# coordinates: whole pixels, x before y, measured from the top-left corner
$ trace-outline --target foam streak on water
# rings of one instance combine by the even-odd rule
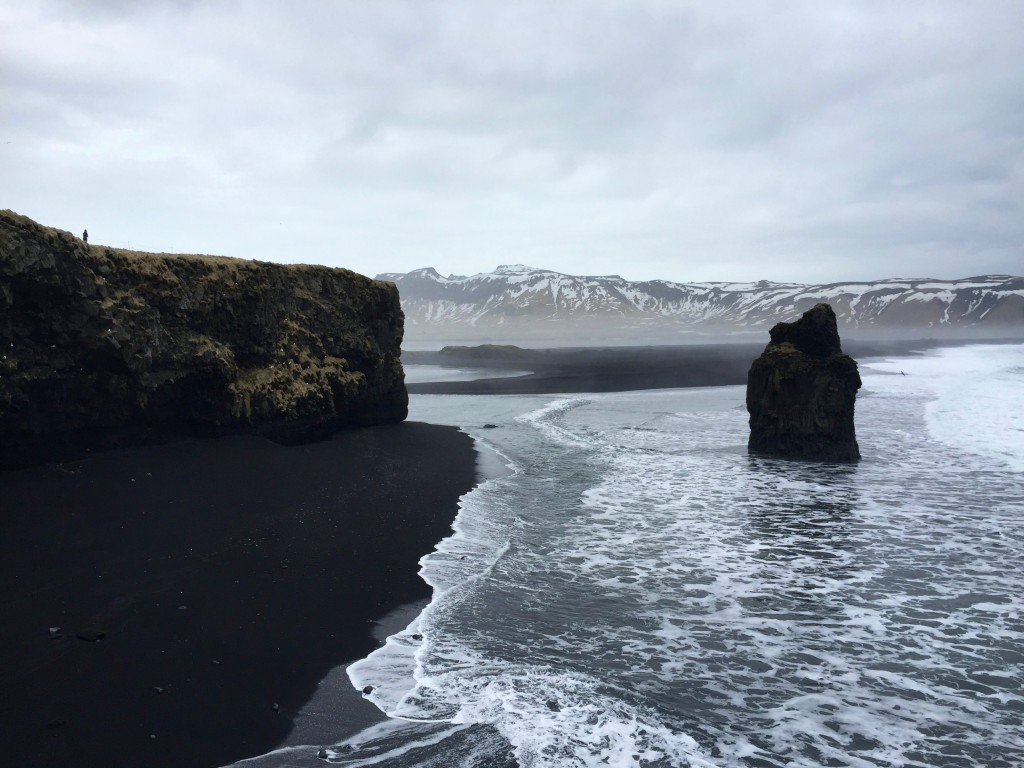
[[[435,599],[409,627],[348,672],[355,686],[374,685],[370,699],[396,719],[335,748],[329,762],[382,766],[1019,766],[1024,764],[1024,440],[1019,439],[1024,347],[967,348],[865,366],[856,417],[864,461],[854,467],[748,458],[743,390],[737,387],[572,397],[414,397],[414,417],[460,425],[504,455],[514,472],[487,481],[463,498],[455,534],[421,562]]]

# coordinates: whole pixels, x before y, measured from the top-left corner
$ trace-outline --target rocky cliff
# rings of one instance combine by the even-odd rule
[[[10,211],[0,211],[0,468],[63,457],[87,448],[141,443],[173,435],[255,432],[289,443],[322,437],[341,427],[396,422],[406,418],[408,401],[400,359],[403,319],[396,286],[345,270],[303,265],[287,266],[220,257],[147,254],[86,244],[69,233],[44,227]]]
[[[835,314],[829,304],[819,303],[793,323],[778,322],[770,331],[771,340],[760,357],[752,364],[748,376],[746,403],[750,418],[749,450],[754,453],[797,459],[846,462],[859,460],[860,456],[855,434],[854,413],[856,394],[861,384],[856,362],[842,351]]]

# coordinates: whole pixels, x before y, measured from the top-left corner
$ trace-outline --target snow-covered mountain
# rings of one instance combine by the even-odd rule
[[[560,332],[675,333],[688,330],[705,333],[759,331],[783,319],[793,319],[818,302],[830,302],[842,327],[868,333],[890,329],[938,332],[968,329],[999,335],[1024,335],[1024,277],[993,275],[947,281],[930,279],[888,279],[870,282],[809,285],[767,282],[745,283],[678,283],[666,281],[630,282],[618,276],[576,276],[520,265],[505,265],[490,273],[444,277],[430,267],[406,273],[377,275],[397,284],[406,318],[406,338],[511,337],[557,336]]]

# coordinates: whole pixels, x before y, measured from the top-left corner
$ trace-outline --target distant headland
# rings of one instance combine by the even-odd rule
[[[441,341],[454,343],[509,342],[530,346],[683,344],[722,341],[760,342],[764,331],[781,318],[797,315],[824,301],[832,306],[845,339],[1024,339],[1024,276],[986,275],[959,279],[901,278],[815,285],[764,281],[681,283],[663,280],[629,281],[617,275],[580,276],[512,264],[472,276],[443,275],[431,268],[377,276],[397,283],[406,320],[406,335],[410,341]]]

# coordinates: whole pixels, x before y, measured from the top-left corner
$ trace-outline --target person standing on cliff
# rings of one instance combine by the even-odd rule
[[[88,244],[88,231],[86,228],[83,232],[82,238],[85,244]]]

